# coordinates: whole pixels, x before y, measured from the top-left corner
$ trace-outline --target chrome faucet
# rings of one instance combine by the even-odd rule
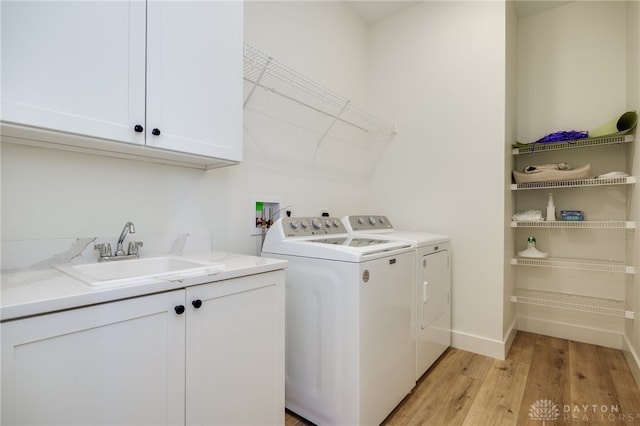
[[[127,233],[135,233],[135,228],[133,223],[131,222],[127,222],[124,227],[121,233],[117,243],[116,251],[115,255],[118,256],[122,256],[126,254],[123,248],[124,239],[126,238]]]
[[[143,242],[130,242],[128,248],[128,252],[125,252],[123,247],[124,241],[128,233],[135,233],[135,228],[133,222],[127,222],[122,231],[118,240],[115,253],[112,256],[111,249],[111,245],[108,243],[98,244],[94,245],[94,250],[99,250],[99,262],[104,262],[109,261],[135,258],[139,258],[139,248],[143,246]]]

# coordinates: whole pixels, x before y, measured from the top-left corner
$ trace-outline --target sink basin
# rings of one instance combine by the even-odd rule
[[[225,266],[219,263],[193,260],[169,256],[156,257],[122,260],[98,263],[74,265],[68,264],[55,265],[54,268],[91,286],[100,286],[130,284],[161,279],[173,281],[191,277],[212,275],[222,270]]]

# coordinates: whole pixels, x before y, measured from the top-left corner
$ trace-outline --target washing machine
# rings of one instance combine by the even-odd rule
[[[415,337],[412,331],[412,289],[415,278],[415,251],[409,242],[376,237],[350,235],[338,217],[286,217],[277,220],[268,231],[262,249],[262,256],[288,260],[285,282],[286,308],[286,351],[285,404],[288,409],[318,425],[379,425],[415,385]]]
[[[417,381],[451,344],[451,321],[450,298],[451,275],[450,268],[451,248],[449,236],[423,232],[395,230],[393,226],[386,216],[374,215],[352,215],[341,218],[348,232],[354,235],[366,235],[410,242],[416,252],[416,279],[414,287],[414,301],[412,315],[412,330],[416,337],[416,364],[415,373]]]

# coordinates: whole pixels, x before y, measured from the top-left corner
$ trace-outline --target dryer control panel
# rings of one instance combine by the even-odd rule
[[[369,231],[392,230],[393,228],[390,222],[386,216],[363,215],[361,216],[355,215],[353,216],[348,216],[344,219],[348,219],[348,227],[353,231]]]
[[[340,234],[346,234],[347,231],[340,219],[335,217],[286,217],[282,219],[282,225],[284,233],[287,237],[298,237],[319,235]]]

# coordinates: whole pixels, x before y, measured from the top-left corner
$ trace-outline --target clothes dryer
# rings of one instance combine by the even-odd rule
[[[415,386],[415,341],[411,331],[412,317],[412,289],[415,278],[415,251],[409,242],[376,237],[349,235],[339,218],[306,217],[302,218],[280,218],[267,232],[262,251],[263,256],[288,260],[285,282],[286,306],[286,359],[285,404],[287,408],[316,424],[345,425],[379,425]]]
[[[371,215],[344,216],[342,220],[348,232],[354,235],[366,235],[393,240],[410,242],[416,251],[415,282],[413,289],[412,330],[416,338],[416,362],[415,373],[417,381],[451,344],[451,321],[450,296],[451,276],[450,269],[451,249],[450,238],[444,235],[415,231],[396,230],[386,216]]]

